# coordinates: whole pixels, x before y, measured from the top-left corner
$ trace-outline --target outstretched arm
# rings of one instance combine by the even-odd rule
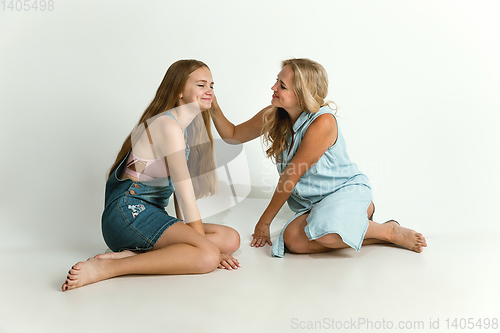
[[[269,228],[274,218],[291,194],[299,180],[322,156],[329,147],[334,144],[337,138],[337,130],[336,121],[333,116],[324,114],[318,117],[308,128],[297,152],[292,160],[285,169],[281,175],[271,200],[269,204],[256,225],[251,246],[259,247],[263,246],[267,243],[271,245]]]
[[[222,139],[228,143],[233,144],[237,144],[250,141],[260,136],[261,134],[263,123],[263,118],[264,114],[271,106],[266,107],[260,111],[253,117],[249,120],[236,126],[226,118],[217,102],[215,95],[214,97],[211,110],[211,115],[215,126]]]

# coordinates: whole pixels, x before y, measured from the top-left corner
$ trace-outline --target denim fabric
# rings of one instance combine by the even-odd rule
[[[311,167],[299,180],[287,202],[291,210],[297,214],[289,220],[272,246],[272,257],[284,257],[285,250],[283,235],[288,224],[301,215],[310,212],[305,229],[306,234],[311,241],[330,233],[336,233],[340,235],[346,244],[359,251],[368,226],[367,210],[372,200],[371,188],[367,176],[360,172],[356,164],[350,161],[346,148],[346,144],[339,127],[336,143],[326,151],[316,164]],[[281,174],[293,158],[297,151],[309,125],[322,114],[329,113],[335,116],[330,107],[324,106],[316,113],[302,112],[293,127],[293,146],[291,146],[292,140],[292,134],[287,138],[288,148],[280,154],[282,163],[277,163],[277,171]]]
[[[169,199],[174,190],[170,177],[141,182],[136,182],[129,179],[120,180],[119,178],[128,154],[112,173],[106,184],[105,201],[105,207],[102,216],[102,231],[104,239],[109,248],[114,251],[128,250],[143,251],[151,249],[156,243],[166,229],[180,220],[169,215],[164,208],[168,205]]]

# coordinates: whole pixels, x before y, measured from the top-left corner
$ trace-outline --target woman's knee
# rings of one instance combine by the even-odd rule
[[[302,242],[304,241],[292,240],[288,241],[288,243],[285,239],[285,245],[288,251],[292,253],[301,254],[309,253],[311,252],[307,243]]]
[[[218,248],[214,244],[210,242],[210,244],[204,244],[199,247],[200,254],[196,263],[195,264],[195,270],[199,273],[208,273],[213,271],[219,266],[221,259],[221,254]]]
[[[297,228],[289,228],[285,229],[284,238],[284,242],[286,247],[288,251],[299,254],[304,253],[308,253],[309,251],[308,239],[304,232],[301,233]]]
[[[229,254],[233,253],[239,249],[240,245],[240,236],[238,232],[234,229],[230,227],[221,225],[216,225],[204,224],[205,232],[209,233],[207,237],[208,238],[217,245],[221,253],[225,254]]]
[[[240,246],[240,236],[238,232],[236,230],[232,228],[228,228],[228,229],[225,236],[224,248],[222,252],[225,254],[231,254],[238,250]]]

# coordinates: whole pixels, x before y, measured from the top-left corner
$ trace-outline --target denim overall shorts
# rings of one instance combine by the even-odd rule
[[[177,222],[182,221],[168,214],[164,208],[168,205],[170,197],[175,190],[170,178],[163,178],[152,181],[134,181],[130,179],[119,179],[128,154],[112,172],[106,183],[105,198],[105,206],[102,216],[102,233],[107,246],[114,252],[125,250],[140,251],[145,251],[152,248],[167,228]]]

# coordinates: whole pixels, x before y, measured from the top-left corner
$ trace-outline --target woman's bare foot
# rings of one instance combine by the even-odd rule
[[[68,273],[69,273],[65,282],[62,286],[62,291],[73,289],[89,284],[104,280],[111,277],[111,276],[106,268],[106,265],[109,260],[105,260],[99,259],[91,258],[84,262],[79,262],[73,266]]]
[[[427,246],[425,238],[423,235],[411,229],[405,228],[401,226],[395,221],[389,221],[385,223],[389,228],[389,242],[419,253],[423,252],[423,248]]]
[[[99,254],[93,257],[96,259],[120,259],[136,255],[137,253],[127,250],[123,250],[125,251],[117,252],[112,252],[103,254]]]

